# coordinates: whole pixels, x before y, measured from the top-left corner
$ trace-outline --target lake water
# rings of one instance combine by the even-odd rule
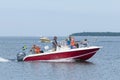
[[[27,62],[17,62],[16,59],[16,54],[21,51],[21,47],[25,44],[28,46],[28,52],[30,48],[33,44],[37,44],[43,47],[43,46],[48,45],[50,46],[52,44],[41,44],[39,41],[39,37],[0,37],[0,76],[0,80],[119,80],[120,78],[120,37],[93,37],[87,36],[89,37],[78,37],[74,38],[78,41],[87,38],[89,42],[89,45],[103,46],[103,48],[98,51],[94,56],[85,62],[76,62],[68,61],[70,62],[65,61],[61,62],[43,62],[39,61]],[[64,39],[66,37],[58,37],[59,41]],[[3,58],[9,61],[3,61],[1,58]],[[51,40],[51,37],[50,38]]]

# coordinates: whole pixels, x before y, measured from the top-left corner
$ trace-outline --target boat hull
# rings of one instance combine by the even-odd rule
[[[24,57],[23,61],[31,61],[40,60],[44,61],[49,60],[53,60],[68,59],[73,59],[78,60],[78,59],[82,60],[86,60],[92,57],[100,48],[101,47],[88,47],[86,48],[81,48],[73,49],[62,51],[58,51],[49,53],[45,53],[35,54],[29,55]]]

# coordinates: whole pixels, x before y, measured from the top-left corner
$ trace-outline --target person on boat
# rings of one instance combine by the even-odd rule
[[[36,46],[35,51],[36,54],[40,53],[40,47],[38,46]]]
[[[67,46],[71,48],[72,49],[78,47],[78,46],[75,41],[73,36],[69,36],[68,40],[67,38],[66,40]]]
[[[33,45],[30,51],[34,54],[37,54],[41,52],[40,49],[40,47],[36,45]]]
[[[66,39],[68,47],[69,46],[70,46],[71,41],[71,37],[70,35],[68,39]]]
[[[89,40],[85,39],[81,42],[79,43],[82,44],[83,47],[87,47],[88,45],[88,41]]]
[[[71,37],[71,39],[70,43],[71,49],[74,49],[75,47],[75,41],[74,37]]]
[[[57,46],[61,47],[60,46],[59,44],[58,46],[57,37],[58,36],[54,36],[52,43],[53,51],[56,51],[57,50]]]

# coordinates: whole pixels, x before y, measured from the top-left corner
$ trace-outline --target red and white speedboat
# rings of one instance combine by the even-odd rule
[[[18,54],[17,57],[18,61],[34,61],[39,60],[43,61],[60,60],[64,59],[68,60],[66,59],[80,60],[86,60],[92,57],[101,47],[95,46],[91,46],[89,47],[84,47],[73,49],[68,48],[60,49],[56,51],[52,52],[53,51],[47,51],[43,53],[36,54],[32,54],[26,55],[22,53]]]

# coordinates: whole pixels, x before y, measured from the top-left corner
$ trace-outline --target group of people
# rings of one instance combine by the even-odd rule
[[[82,40],[84,41],[79,42],[75,41],[74,37],[70,36],[68,36],[70,37],[66,39],[66,43],[68,47],[72,48],[70,49],[79,48],[79,44],[80,44],[84,47],[87,47],[88,46],[88,42],[87,39]],[[57,47],[62,47],[58,44],[57,39],[57,38],[58,37],[54,36],[52,44],[53,44],[53,50],[56,51],[57,49]]]
[[[87,39],[84,39],[84,41],[80,42],[75,41],[74,37],[70,36],[66,39],[66,45],[72,49],[77,48],[79,48],[79,44],[81,44],[85,47],[89,46],[88,45],[88,43]],[[30,50],[30,53],[31,51],[33,55],[34,54],[43,53],[43,52],[39,46],[34,44]],[[57,49],[57,47],[61,47],[61,45],[59,45],[57,40],[57,36],[54,36],[52,43],[53,52],[54,51],[58,50]],[[24,47],[23,45],[23,50],[26,50],[27,49],[26,44]]]
[[[67,40],[66,38],[67,44],[71,49],[78,48],[79,46],[77,42],[75,41],[74,37],[70,36],[69,37]]]

